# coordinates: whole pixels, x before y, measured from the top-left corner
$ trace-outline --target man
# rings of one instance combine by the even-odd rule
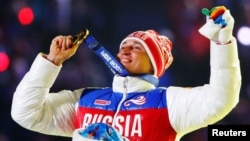
[[[57,36],[52,41],[49,54],[39,53],[31,67],[18,86],[14,94],[11,114],[13,119],[24,128],[45,134],[72,137],[76,141],[95,139],[108,139],[113,133],[124,140],[136,141],[141,140],[145,141],[160,140],[177,141],[184,135],[193,131],[214,123],[226,116],[238,103],[241,84],[241,77],[236,40],[232,35],[234,20],[228,9],[221,17],[227,24],[225,27],[208,18],[204,26],[199,30],[201,34],[208,38],[211,42],[211,70],[210,83],[191,88],[177,87],[157,87],[154,80],[162,76],[167,68],[171,65],[173,58],[171,53],[172,47],[172,43],[167,37],[160,35],[155,30],[138,31],[131,33],[121,42],[119,51],[117,55],[119,61],[126,69],[130,73],[127,76],[115,75],[113,81],[112,87],[102,88],[83,88],[72,91],[66,89],[56,93],[49,92],[62,66],[63,62],[67,60],[76,53],[78,46],[72,44],[72,36]],[[107,129],[104,133],[106,137],[98,138],[100,128]],[[105,123],[106,126],[101,126]]]

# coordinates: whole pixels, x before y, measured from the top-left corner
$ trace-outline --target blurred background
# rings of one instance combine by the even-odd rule
[[[93,36],[114,55],[118,50],[120,41],[127,35],[132,32],[138,30],[154,29],[170,38],[173,42],[173,51],[174,61],[172,65],[161,79],[160,86],[166,86],[172,85],[189,87],[202,85],[209,82],[209,41],[200,35],[197,30],[205,23],[205,16],[201,14],[201,9],[205,7],[210,9],[215,6],[223,5],[230,9],[231,13],[235,19],[234,35],[238,41],[238,47],[242,73],[242,88],[240,94],[240,101],[236,108],[227,116],[217,123],[238,124],[250,124],[250,82],[249,72],[250,66],[249,62],[250,58],[250,0],[156,0],[152,1],[138,0],[0,0],[0,106],[0,141],[19,141],[23,140],[30,141],[72,141],[69,138],[50,136],[37,133],[27,130],[19,126],[11,119],[10,112],[13,94],[17,85],[28,70],[34,59],[39,52],[48,53],[51,40],[57,35],[73,35],[79,32],[83,29],[88,28]],[[75,56],[64,64],[63,68],[51,91],[57,91],[63,89],[76,89],[89,86],[111,86],[113,75],[100,59],[91,51],[82,44],[80,48]],[[183,137],[181,141],[207,141],[207,128],[202,128]]]

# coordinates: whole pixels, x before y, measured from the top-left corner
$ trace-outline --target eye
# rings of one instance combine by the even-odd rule
[[[119,48],[121,49],[119,50],[122,50],[126,47],[123,46]]]
[[[119,50],[122,51],[120,50],[125,50],[129,47],[124,45],[122,46],[121,46]]]
[[[136,45],[132,46],[132,48],[138,50],[136,49],[140,49],[140,47]]]
[[[132,47],[133,49],[137,50],[141,50],[141,47],[137,45],[136,45]]]

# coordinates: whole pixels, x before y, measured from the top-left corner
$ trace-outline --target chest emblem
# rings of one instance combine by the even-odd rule
[[[142,104],[146,103],[146,98],[143,96],[139,96],[133,99],[131,99],[125,102],[124,105],[125,106],[130,106],[131,103],[138,105],[144,105]]]

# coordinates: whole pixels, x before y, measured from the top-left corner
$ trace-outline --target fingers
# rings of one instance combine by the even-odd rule
[[[222,18],[223,19],[226,21],[230,20],[231,18],[232,20],[232,17],[229,10],[226,10],[223,15]]]
[[[72,47],[72,36],[62,36],[61,40],[62,39],[61,45],[62,49],[62,50],[66,50]]]
[[[52,41],[52,44],[56,46],[56,47],[61,49],[62,50],[66,50],[72,47],[72,36],[68,35],[69,36],[65,36],[59,35],[60,36],[56,36]]]

